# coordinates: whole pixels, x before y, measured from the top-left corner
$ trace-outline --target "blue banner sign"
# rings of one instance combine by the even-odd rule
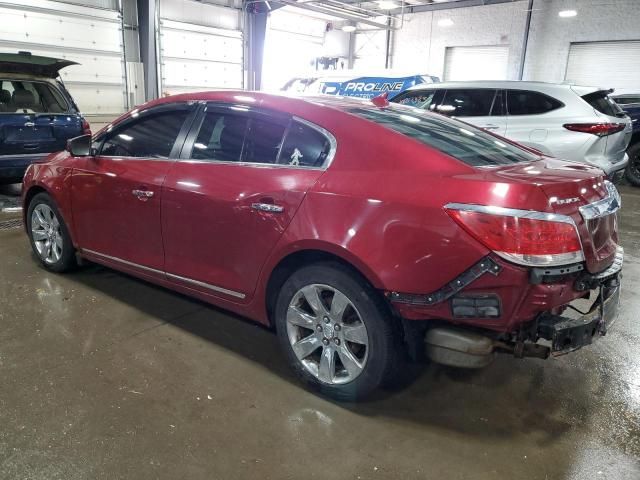
[[[425,77],[419,75],[406,77],[362,77],[340,82],[335,82],[329,81],[321,83],[321,93],[331,95],[356,97],[365,98],[372,98],[389,91],[388,99],[392,98],[401,92],[417,84],[425,83]]]

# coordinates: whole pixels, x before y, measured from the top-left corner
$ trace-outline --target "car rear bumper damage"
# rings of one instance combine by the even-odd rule
[[[452,315],[449,319],[443,318],[421,322],[425,331],[424,342],[426,356],[437,363],[466,368],[478,368],[490,364],[497,353],[509,353],[518,358],[531,357],[543,359],[568,353],[590,344],[604,334],[617,318],[620,299],[621,272],[624,258],[623,248],[618,246],[613,263],[605,270],[596,274],[587,273],[582,264],[547,269],[537,268],[528,270],[528,287],[514,285],[510,288],[522,290],[533,289],[521,296],[519,302],[526,304],[529,298],[548,308],[538,311],[532,318],[507,331],[483,328],[478,319],[488,319],[504,312],[502,302],[498,295],[492,295],[488,290],[470,295],[464,288],[475,281],[482,281],[484,277],[499,277],[502,271],[508,271],[510,267],[486,257],[440,290],[429,295],[409,296],[393,292],[388,296],[396,308],[405,319],[405,323],[410,323],[402,313],[412,309],[423,311],[446,303]],[[554,291],[558,286],[560,290],[570,290],[570,298],[565,304],[546,304],[538,292],[548,288]],[[468,324],[462,319],[466,316],[473,321]]]

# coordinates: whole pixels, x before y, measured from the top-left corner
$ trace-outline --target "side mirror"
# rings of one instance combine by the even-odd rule
[[[88,134],[80,136],[67,140],[66,150],[72,155],[77,157],[88,156],[92,155],[92,136]]]

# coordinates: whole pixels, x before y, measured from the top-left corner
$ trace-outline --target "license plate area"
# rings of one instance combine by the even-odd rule
[[[567,316],[547,315],[540,319],[539,328],[540,335],[551,342],[552,355],[557,356],[571,352],[590,344],[599,337],[605,335],[608,329],[618,318],[620,290],[619,278],[615,278],[594,290],[596,299],[587,313],[572,315],[572,311],[567,311]]]
[[[52,130],[50,126],[33,126],[29,127],[25,126],[19,127],[5,127],[5,142],[16,143],[34,142],[45,141],[53,139]]]

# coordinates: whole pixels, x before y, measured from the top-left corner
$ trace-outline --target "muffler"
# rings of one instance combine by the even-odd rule
[[[493,362],[498,351],[510,353],[517,358],[523,358],[527,357],[545,359],[550,356],[550,347],[533,343],[518,342],[514,343],[500,342],[478,333],[451,328],[432,328],[425,333],[425,345],[426,355],[435,363],[462,368],[483,368]]]

